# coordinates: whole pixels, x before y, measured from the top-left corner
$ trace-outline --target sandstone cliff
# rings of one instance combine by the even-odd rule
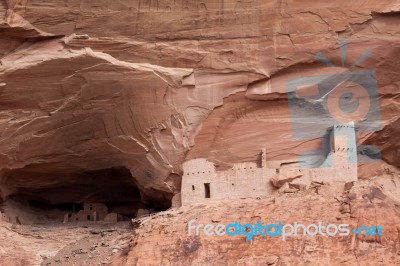
[[[376,74],[381,126],[380,130],[360,131],[357,135],[359,144],[373,145],[380,151],[382,160],[372,164],[359,163],[359,179],[371,178],[381,174],[391,166],[399,167],[399,136],[400,48],[400,2],[395,0],[375,1],[370,0],[354,1],[236,0],[222,1],[119,0],[115,1],[63,0],[0,0],[0,200],[10,198],[56,205],[67,201],[104,200],[137,202],[161,211],[170,208],[172,197],[180,191],[182,164],[185,159],[206,158],[224,169],[237,162],[256,161],[260,150],[266,148],[268,165],[277,168],[281,165],[296,162],[305,151],[322,150],[323,134],[300,140],[293,139],[292,124],[303,117],[291,115],[287,94],[287,81],[296,78],[351,71],[373,70]],[[305,132],[316,132],[315,126],[322,119],[316,111],[309,116],[318,122],[306,124]],[[324,54],[333,65],[329,66],[316,58],[317,53]],[[341,40],[347,40],[346,57],[342,53]],[[116,193],[124,187],[130,188],[136,193]],[[369,56],[352,67],[367,50]],[[86,187],[77,192],[76,187]]]
[[[289,1],[113,1],[2,1],[0,6],[1,53],[1,155],[2,169],[73,175],[83,171],[122,166],[127,167],[143,191],[150,195],[154,189],[168,198],[179,189],[180,165],[185,158],[203,157],[226,164],[246,160],[255,160],[256,153],[263,147],[267,147],[267,157],[271,162],[294,161],[301,151],[319,148],[320,140],[294,142],[290,130],[291,119],[287,106],[285,83],[288,78],[324,73],[329,68],[315,59],[315,54],[321,50],[343,72],[341,57],[338,47],[338,39],[346,39],[349,43],[345,65],[350,67],[366,49],[371,49],[373,56],[361,64],[358,69],[376,68],[383,124],[383,131],[360,136],[361,141],[372,142],[382,150],[383,160],[397,165],[396,137],[381,142],[390,131],[390,136],[396,136],[398,108],[398,28],[400,4],[396,1],[329,2],[320,0],[316,3]]]

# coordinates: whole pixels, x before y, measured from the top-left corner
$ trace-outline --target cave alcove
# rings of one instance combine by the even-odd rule
[[[143,214],[143,210],[149,213],[164,210],[170,207],[169,202],[165,201],[161,204],[147,195],[140,189],[128,168],[124,167],[116,167],[92,170],[78,171],[50,171],[46,168],[35,166],[29,166],[24,168],[3,171],[0,182],[1,198],[0,208],[2,215],[7,217],[9,221],[24,224],[47,223],[56,223],[63,222],[67,213],[69,217],[84,209],[85,204],[93,203],[105,205],[109,213],[114,213],[118,215],[118,221],[123,221],[136,217],[140,209]],[[93,220],[92,215],[87,215],[87,220]]]

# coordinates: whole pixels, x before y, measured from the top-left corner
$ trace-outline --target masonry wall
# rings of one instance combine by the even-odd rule
[[[324,163],[319,168],[311,169],[302,169],[302,171],[305,176],[309,176],[311,181],[346,182],[357,181],[358,177],[357,164],[357,148],[356,143],[354,123],[350,123],[343,125],[335,125],[333,132],[334,136],[332,149]]]
[[[242,163],[240,164],[234,164],[233,168],[229,170],[221,172],[217,172],[217,178],[213,185],[218,192],[219,193],[215,193],[214,198],[219,199],[231,199],[245,197],[264,197],[270,194],[273,190],[271,179],[276,173],[276,169],[258,168],[255,163]]]
[[[103,221],[108,213],[108,209],[104,204],[100,203],[84,203],[84,209],[79,211],[79,212],[71,214],[71,215],[68,220],[69,221],[75,222],[86,221]]]
[[[196,159],[185,162],[183,166],[184,171],[181,194],[182,205],[187,205],[215,199],[235,199],[253,197],[264,197],[270,194],[274,189],[271,182],[272,178],[279,175],[278,180],[284,181],[293,176],[293,178],[302,177],[305,182],[317,181],[338,182],[349,182],[357,180],[357,151],[354,124],[350,123],[343,125],[335,125],[333,131],[333,141],[331,151],[328,155],[325,161],[319,168],[309,169],[292,166],[288,169],[283,168],[278,174],[276,169],[271,169],[266,167],[265,158],[265,149],[263,149],[261,163],[262,167],[259,169],[255,163],[245,163],[235,164],[231,169],[224,171],[216,171],[213,163],[209,162],[205,159]]]
[[[276,169],[258,168],[255,163],[246,163],[234,164],[231,170],[221,171],[215,171],[214,164],[204,159],[194,159],[183,164],[184,174],[182,182],[182,205],[187,205],[201,202],[209,200],[245,198],[250,197],[264,197],[272,193],[273,187],[271,183],[271,179],[276,173]],[[207,184],[209,184],[209,195],[207,195]]]

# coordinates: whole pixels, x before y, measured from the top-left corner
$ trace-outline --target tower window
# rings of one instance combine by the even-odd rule
[[[193,184],[192,186],[192,191],[196,190],[195,189],[195,186]]]

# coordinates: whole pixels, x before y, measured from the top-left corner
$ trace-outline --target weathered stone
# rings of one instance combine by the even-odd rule
[[[272,180],[273,185],[279,188],[283,186],[284,184],[294,180],[303,176],[302,172],[298,169],[280,169],[279,174],[275,176]]]
[[[139,225],[132,251],[115,265],[132,264],[221,264],[308,264],[319,263],[324,265],[353,264],[394,265],[397,261],[397,234],[392,227],[398,219],[397,206],[389,199],[399,197],[398,181],[400,121],[399,81],[400,57],[399,17],[400,5],[398,0],[376,1],[209,1],[154,1],[0,0],[0,200],[10,221],[39,221],[42,214],[33,213],[28,203],[21,207],[7,201],[12,197],[24,202],[51,202],[53,206],[66,203],[99,202],[107,197],[112,204],[118,201],[140,202],[140,208],[155,207],[156,211],[178,206],[183,162],[202,159],[216,165],[215,172],[229,171],[229,166],[259,161],[259,150],[267,148],[261,168],[278,169],[293,162],[316,161],[315,168],[324,164],[329,155],[325,137],[328,128],[320,129],[328,117],[340,112],[340,108],[334,108],[327,113],[318,109],[335,91],[310,99],[305,98],[319,86],[307,84],[298,88],[306,114],[289,111],[288,80],[317,76],[368,71],[377,80],[380,120],[365,123],[381,122],[377,131],[357,130],[357,145],[372,145],[380,151],[380,155],[370,147],[361,147],[358,155],[366,159],[382,158],[374,163],[338,164],[336,170],[304,170],[301,177],[276,179],[281,192],[303,179],[322,194],[313,197],[317,203],[302,202],[302,198],[278,200],[280,208],[266,208],[265,217],[278,210],[281,219],[305,218],[305,209],[311,208],[312,219],[337,217],[340,207],[329,201],[332,189],[327,184],[338,182],[355,182],[352,188],[346,187],[351,214],[359,222],[381,221],[391,232],[372,246],[368,244],[371,239],[353,239],[352,243],[329,239],[316,244],[306,241],[283,243],[273,239],[255,239],[250,249],[246,241],[183,239],[180,234],[164,235],[166,228],[155,232],[149,225],[158,226],[158,218]],[[1,230],[2,265],[39,265],[37,249],[25,248],[23,235]],[[244,173],[248,182],[242,188],[246,193],[231,194],[244,204],[231,209],[232,214],[258,209],[269,188],[263,180],[258,196],[248,190],[251,174]],[[382,192],[362,189],[357,183],[371,177],[382,178]],[[210,213],[219,214],[229,203],[212,211],[199,204],[195,210],[187,209],[183,216],[202,214],[208,222]],[[169,217],[168,229],[184,232],[179,215]],[[334,152],[344,163],[349,142],[342,139],[344,146]],[[307,136],[294,137],[293,124],[303,124]],[[342,207],[341,221],[352,223],[348,218],[348,207]],[[319,52],[326,55],[325,63],[315,59]],[[245,203],[255,196],[260,198],[254,205]],[[344,38],[348,43],[345,57],[342,52]],[[297,197],[301,192],[289,195],[280,194],[276,197]],[[370,56],[363,61],[358,61],[367,50]],[[99,171],[108,175],[104,180],[96,175]],[[40,237],[28,243],[32,245],[40,243]],[[223,253],[233,248],[244,252]],[[346,100],[350,97],[343,95],[334,99]],[[165,243],[169,245],[159,247],[153,243]],[[243,212],[233,220],[246,217]],[[104,169],[122,169],[115,172]],[[265,246],[271,254],[265,255]],[[363,121],[355,119],[356,125]]]
[[[230,169],[223,171],[216,171],[214,164],[204,159],[197,159],[188,161],[183,164],[184,171],[182,179],[182,204],[187,205],[211,200],[232,199],[239,199],[265,197],[269,195],[272,191],[271,179],[276,173],[275,169],[270,169],[266,167],[265,156],[265,150],[261,152],[260,167],[255,163],[251,162],[234,164]]]

